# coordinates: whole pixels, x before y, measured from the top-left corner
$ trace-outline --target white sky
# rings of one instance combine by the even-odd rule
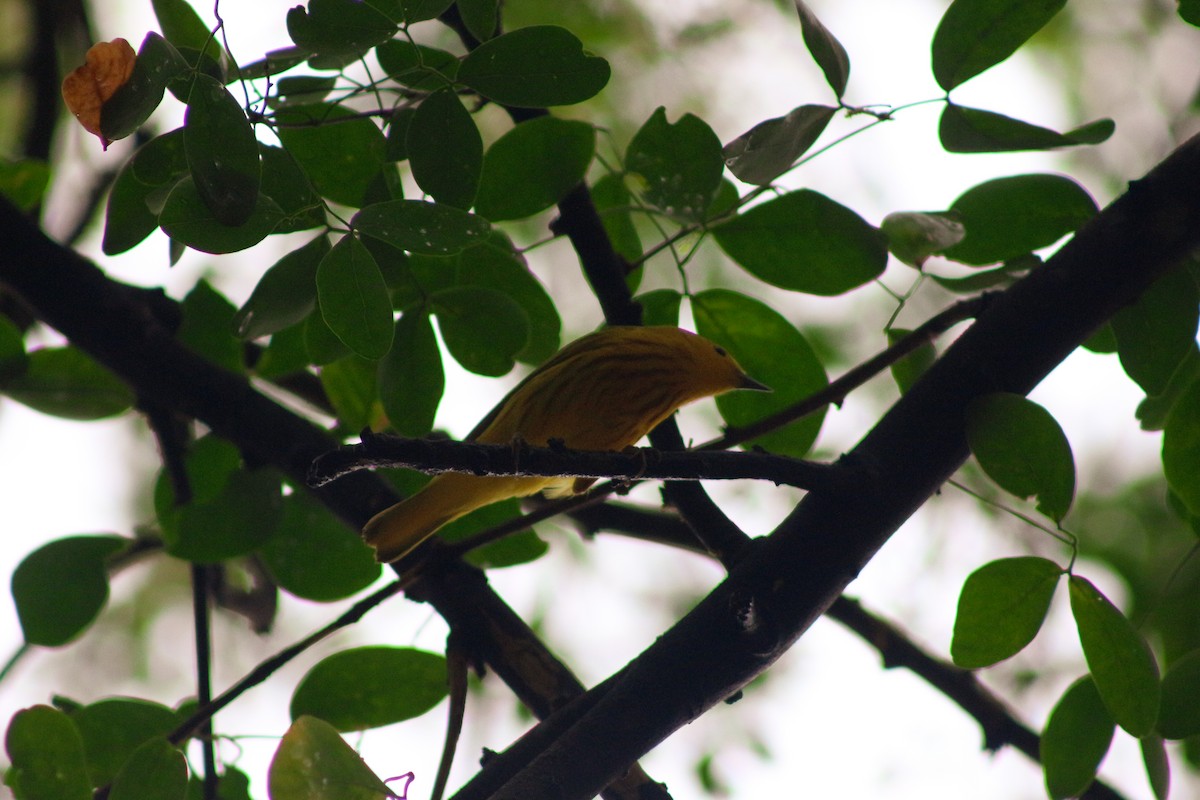
[[[700,795],[690,773],[693,758],[710,749],[719,752],[717,771],[736,799],[775,796],[1006,799],[1042,796],[1040,775],[1023,756],[1007,750],[992,758],[980,751],[980,731],[963,713],[902,670],[880,670],[877,655],[833,623],[822,622],[772,671],[768,691],[751,690],[740,704],[718,707],[646,758],[647,769],[681,798]],[[544,613],[548,640],[590,685],[643,649],[680,612],[679,597],[697,596],[721,579],[718,569],[700,559],[604,537],[583,561],[573,533],[552,534],[552,555],[535,564],[492,574],[493,585],[520,611]],[[54,421],[10,401],[0,404],[0,477],[7,528],[0,566],[8,574],[28,551],[51,539],[78,532],[132,531],[131,507],[147,500],[120,480],[129,464],[152,465],[154,449],[143,432],[131,447],[132,418],[88,424]],[[937,105],[920,108],[820,159],[796,179],[848,205],[876,224],[889,210],[940,209],[971,185],[996,176],[1062,168],[1057,156],[1022,154],[980,157],[947,156],[936,144]],[[705,109],[688,106],[688,93],[658,84],[638,98],[645,116],[664,103],[671,119],[692,109],[709,121],[723,141],[805,102],[830,102],[830,93],[802,46],[798,25],[785,25],[770,3],[760,3],[740,33],[713,47],[705,70],[667,58],[660,71],[689,87],[704,87]],[[967,573],[989,558],[1015,554],[1015,543],[1002,541],[956,510],[963,502],[948,492],[909,522],[850,589],[873,609],[902,622],[933,652],[946,653],[957,590]],[[185,572],[180,569],[178,594],[151,630],[177,643],[168,653],[137,654],[129,642],[91,637],[68,649],[37,654],[23,665],[0,697],[0,720],[56,690],[84,700],[115,694],[147,695],[172,705],[189,691],[190,639]],[[812,4],[850,53],[852,72],[847,102],[899,104],[940,95],[928,70],[928,42],[944,3],[915,0]],[[1081,486],[1118,453],[1123,463],[1153,463],[1159,439],[1137,431],[1131,413],[1140,396],[1109,358],[1083,354],[1071,358],[1033,394],[1063,423],[1081,464]],[[256,796],[265,797],[265,764],[286,726],[286,697],[299,678],[321,655],[354,642],[443,647],[445,628],[424,606],[395,601],[369,615],[365,624],[310,653],[218,717],[219,731],[266,737],[240,741],[239,766],[251,773]],[[956,99],[1062,129],[1080,122],[1066,117],[1052,81],[1019,57],[957,91]],[[422,720],[351,739],[378,774],[419,773],[412,797],[426,796],[441,746],[444,706]],[[217,687],[224,687],[265,657],[337,614],[340,608],[285,600],[276,633],[254,641],[237,622],[217,626]],[[179,297],[214,260],[192,254],[174,270],[166,267],[164,241],[157,237],[131,253],[100,262],[120,279],[167,287]],[[282,20],[291,0],[223,5],[231,45],[242,60],[287,42]],[[503,748],[520,728],[508,700],[492,699],[494,713],[469,715],[455,775],[458,782],[473,774],[479,747]],[[439,424],[460,435],[503,393],[495,382],[451,371]],[[753,535],[767,531],[796,498],[786,489],[747,502],[743,486],[711,486]],[[1036,655],[1063,668],[1047,699],[1082,671],[1069,622],[1056,613]],[[877,412],[870,404],[854,401],[829,417],[822,445],[830,453],[853,444]],[[1103,773],[1132,798],[1148,796],[1135,745],[1120,733]],[[105,39],[121,35],[136,43],[150,26],[147,3],[109,1],[110,16],[96,21]],[[240,303],[270,254],[240,260],[250,281],[222,279],[221,286]],[[110,665],[113,673],[84,686],[66,682],[82,659]],[[12,607],[0,611],[0,656],[22,641]],[[802,301],[794,314],[842,315],[855,301]],[[729,730],[757,733],[775,757],[762,761]],[[710,408],[684,414],[685,433],[705,438]],[[1138,109],[1113,108],[1118,134],[1106,147],[1127,149],[1121,117]],[[572,336],[599,322],[598,311],[567,321]],[[912,272],[894,265],[884,279],[893,287],[906,287]],[[550,276],[551,291],[578,291],[577,277]],[[137,582],[124,575],[114,585],[118,605]],[[1039,728],[1049,707],[1039,698],[1031,724]],[[71,147],[94,149],[94,142],[75,138]],[[1091,404],[1105,397],[1102,416]],[[934,572],[946,580],[917,580]],[[713,15],[721,6],[699,3]]]

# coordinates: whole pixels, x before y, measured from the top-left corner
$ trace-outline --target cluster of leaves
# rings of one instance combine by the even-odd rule
[[[683,269],[699,247],[713,243],[754,281],[789,291],[832,297],[870,284],[883,273],[890,255],[923,271],[933,255],[970,269],[928,274],[944,290],[965,295],[1011,283],[1041,263],[1035,254],[1077,229],[1097,211],[1088,193],[1067,177],[1038,174],[997,178],[966,190],[942,212],[894,212],[876,226],[820,191],[778,189],[776,181],[803,163],[839,112],[868,113],[844,104],[851,63],[839,41],[800,3],[801,35],[832,89],[834,104],[804,104],[725,143],[692,113],[671,122],[659,107],[610,161],[597,157],[595,126],[544,111],[592,99],[608,84],[610,67],[563,27],[532,26],[501,34],[496,0],[313,0],[286,15],[293,46],[238,67],[186,0],[154,0],[163,35],[147,34],[129,79],[101,108],[100,135],[114,142],[138,129],[169,93],[188,107],[183,126],[150,139],[129,158],[111,188],[103,241],[105,254],[122,254],[162,229],[176,259],[187,248],[217,255],[244,250],[275,234],[314,233],[267,270],[240,309],[203,281],[181,302],[180,341],[223,367],[269,381],[316,373],[341,434],[372,426],[414,436],[429,434],[445,385],[434,321],[449,356],[469,371],[492,377],[547,359],[561,343],[558,305],[529,269],[513,228],[586,186],[634,288],[654,254],[674,253],[684,286],[638,295],[648,324],[677,324],[685,300],[700,333],[722,344],[775,393],[725,396],[716,403],[726,423],[740,427],[782,410],[828,385],[825,366],[799,329],[767,303],[721,285],[692,292]],[[317,602],[348,598],[381,574],[366,547],[314,499],[271,470],[245,465],[234,446],[209,435],[193,442],[185,464],[192,496],[182,505],[164,474],[154,492],[161,548],[170,556],[201,564],[255,557],[284,592]],[[1162,740],[1200,733],[1197,650],[1178,659],[1162,681],[1152,651],[1123,615],[1084,578],[1070,575],[1071,602],[1091,675],[1069,689],[1047,725],[1044,753],[1049,791],[1058,798],[1080,791],[1092,780],[1116,724],[1142,739],[1156,792],[1165,793]],[[94,787],[112,784],[112,795],[181,797],[188,777],[173,734],[188,712],[125,699],[82,706],[64,700],[18,713],[8,729],[9,783],[24,797],[86,797]],[[371,788],[353,754],[316,763],[308,754],[338,749],[331,731],[363,730],[414,717],[436,704],[446,691],[442,656],[392,648],[365,648],[337,654],[317,665],[292,696],[293,728],[280,746],[270,779],[274,797],[320,778]],[[1195,342],[1199,296],[1193,273],[1181,269],[1093,338],[1093,350],[1118,353],[1122,366],[1148,394],[1139,416],[1145,428],[1165,429],[1164,468],[1176,509],[1194,525],[1200,517],[1200,359]],[[1113,129],[1106,119],[1063,133],[950,101],[950,91],[1008,58],[1065,4],[955,0],[933,36],[933,74],[946,94],[939,133],[946,151],[967,153],[1056,148],[1104,141]],[[998,395],[976,404],[970,415],[971,447],[988,476],[1059,524],[1069,510],[1075,487],[1071,449],[1050,414],[1021,397]],[[55,541],[28,556],[12,579],[27,643],[65,646],[88,629],[107,601],[109,566],[136,543],[121,536],[77,536]],[[1021,650],[1037,633],[1063,568],[1045,559],[1019,558],[987,564],[964,587],[952,653],[958,664],[973,668],[993,664]],[[0,318],[0,392],[44,412],[77,419],[104,418],[130,409],[134,399],[123,384],[72,346],[26,351],[20,330]],[[770,432],[751,444],[802,457],[818,438],[819,412]],[[451,13],[473,46],[462,55],[415,41],[409,27]],[[513,564],[539,557],[545,546],[529,533],[475,554],[484,565]],[[443,532],[457,539],[520,513],[512,501],[478,512]],[[486,147],[477,111],[502,105],[516,122]],[[929,344],[895,373],[904,390],[936,355]],[[0,187],[42,186],[36,172],[5,168]],[[151,774],[164,782],[156,795],[147,794]],[[421,193],[405,197],[406,175]],[[895,116],[874,113],[870,126]],[[309,74],[282,75],[305,64]]]

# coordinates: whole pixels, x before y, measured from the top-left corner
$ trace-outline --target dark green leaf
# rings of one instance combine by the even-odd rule
[[[499,0],[458,0],[457,5],[459,13],[465,25],[470,33],[481,42],[492,38],[497,32],[499,4]]]
[[[956,665],[969,670],[990,666],[1016,654],[1032,641],[1041,627],[1063,570],[1053,562],[1038,557],[1017,557],[990,562],[972,573],[964,584],[959,600],[950,653]]]
[[[365,202],[372,184],[384,170],[386,142],[381,130],[370,120],[358,116],[351,110],[336,105],[321,104],[306,106],[294,106],[279,110],[276,116],[278,134],[283,145],[308,176],[317,192],[332,201],[353,207],[361,207]]]
[[[993,112],[947,103],[940,120],[939,139],[948,152],[961,153],[1005,152],[1048,149],[1103,142],[1110,137],[1116,127],[1110,119],[1101,119],[1066,133],[1060,133]]]
[[[268,100],[274,107],[292,104],[311,104],[323,102],[336,85],[336,76],[301,75],[281,77],[275,85],[275,97]]]
[[[544,116],[520,123],[494,143],[485,154],[481,183],[476,202],[477,212],[492,221],[519,219],[530,216],[555,204],[583,179],[594,154],[595,130],[586,123]]]
[[[109,141],[116,141],[130,135],[140,128],[161,103],[165,89],[170,82],[189,67],[177,49],[157,34],[151,31],[145,37],[139,49],[134,68],[128,81],[117,90],[101,108],[100,129],[104,138]]]
[[[468,371],[487,376],[503,376],[512,369],[517,355],[525,348],[529,337],[529,318],[518,303],[502,292],[475,286],[462,286],[442,290],[430,295],[432,310],[437,317],[443,340],[451,355]]]
[[[188,767],[183,753],[167,741],[165,737],[157,737],[146,742],[135,751],[116,776],[108,796],[109,800],[184,800],[188,784]]]
[[[314,54],[337,59],[352,60],[364,54],[371,48],[392,38],[398,30],[397,24],[367,3],[356,0],[309,0],[307,10],[300,5],[288,10],[286,21],[289,37],[299,46]]]
[[[379,411],[377,403],[376,362],[354,355],[350,355],[326,365],[320,371],[321,384],[335,411],[340,428],[349,431],[360,431],[376,423]]]
[[[1010,260],[1052,244],[1079,227],[1097,212],[1096,203],[1079,184],[1064,176],[1045,174],[1030,174],[991,180],[970,189],[954,201],[950,209],[959,215],[966,229],[965,240],[944,252],[947,258],[969,264],[983,265]]]
[[[177,48],[188,48],[203,53],[216,62],[223,63],[226,57],[220,45],[210,29],[186,0],[152,0],[152,6],[164,38]]]
[[[1092,677],[1086,676],[1079,679],[1069,687],[1050,714],[1040,742],[1040,757],[1043,765],[1047,790],[1052,799],[1058,800],[1081,795],[1093,781],[1098,769],[1108,750],[1115,730],[1115,725],[1103,703]]]
[[[716,398],[717,407],[725,421],[732,427],[747,425],[791,405],[828,385],[828,380],[824,368],[804,336],[778,312],[759,301],[733,291],[715,289],[701,292],[692,298],[692,309],[698,333],[725,347],[751,376],[771,387],[773,392],[732,392]],[[815,440],[824,417],[823,409],[783,428],[753,440],[744,446],[758,445],[772,452],[800,457],[807,453]]]
[[[959,278],[950,278],[930,273],[925,273],[941,286],[949,291],[960,294],[976,294],[985,290],[997,287],[1007,287],[1026,274],[1030,269],[1041,265],[1042,261],[1034,255],[1010,261],[994,269],[978,270]]]
[[[387,124],[387,144],[385,157],[388,162],[405,161],[408,157],[407,133],[416,109],[407,106],[397,109],[391,116]]]
[[[12,377],[2,388],[4,394],[42,413],[74,420],[94,420],[121,414],[132,406],[134,398],[130,389],[106,368],[94,361],[82,351],[70,346],[59,348],[42,348],[29,353],[26,369],[22,374]]]
[[[3,392],[5,383],[9,380],[24,373],[28,368],[29,360],[24,348],[24,342],[22,332],[6,316],[0,315],[0,393]]]
[[[262,166],[261,192],[276,202],[285,216],[273,233],[288,233],[325,226],[325,206],[308,177],[288,152],[281,148],[259,144]]]
[[[488,545],[472,550],[467,557],[468,562],[482,569],[495,569],[532,562],[543,556],[550,548],[532,529],[526,529]],[[451,523],[439,530],[438,536],[448,542],[457,542],[520,516],[522,512],[517,500],[507,500],[481,508]]]
[[[848,80],[850,69],[848,56],[843,46],[824,26],[804,2],[796,0],[795,4],[801,23],[805,44],[824,74],[827,81],[839,99],[843,96]]]
[[[885,217],[880,227],[888,242],[888,249],[902,262],[920,269],[929,256],[943,251],[961,241],[966,233],[956,214],[941,212],[892,212]]]
[[[1193,650],[1172,663],[1162,680],[1162,699],[1156,729],[1164,737],[1170,739],[1183,739],[1200,734],[1200,650]]]
[[[366,358],[375,359],[384,355],[391,346],[393,331],[393,315],[388,291],[375,260],[367,248],[352,234],[340,239],[320,262],[316,276],[318,301],[322,318],[337,337],[354,352]]]
[[[1041,406],[1019,395],[1007,393],[993,393],[972,400],[967,412],[967,440],[972,453],[986,473],[1003,489],[1020,498],[1037,497],[1037,511],[1060,523],[1072,504],[1075,487],[1075,469],[1070,445],[1057,421]]]
[[[947,92],[1010,56],[1065,6],[1067,0],[955,0],[944,14],[934,35],[932,46],[933,73],[939,85]]]
[[[780,288],[828,296],[840,294],[872,280],[883,272],[888,259],[884,237],[854,212],[817,192],[802,190],[789,193],[755,207],[712,230],[717,241],[729,256],[756,277]]]
[[[421,189],[433,197],[437,202],[464,209],[472,205],[478,190],[483,159],[483,142],[473,118],[452,90],[444,89],[430,94],[417,108],[407,130],[407,152],[414,178]]]
[[[241,342],[234,337],[232,321],[235,310],[231,303],[204,280],[200,280],[181,304],[182,321],[176,335],[181,343],[211,361],[231,371],[240,372],[243,367]]]
[[[545,25],[535,25],[512,31],[482,43],[465,58],[458,72],[457,80],[490,99],[504,105],[520,107],[546,107],[579,103],[599,93],[608,82],[611,72],[608,63],[602,58],[585,53],[580,40],[564,28]]]
[[[278,475],[266,469],[252,471],[238,470],[229,475],[217,496],[205,502],[198,499],[169,513],[165,518],[160,514],[167,550],[176,557],[194,562],[215,563],[249,553],[258,548],[272,536],[282,515],[282,497]]]
[[[400,0],[403,21],[409,24],[437,18],[453,4],[453,0]],[[381,2],[381,0],[367,0],[371,2]]]
[[[306,61],[311,55],[308,50],[295,46],[276,49],[268,52],[265,58],[239,67],[237,72],[239,79],[248,81],[278,75]]]
[[[397,323],[393,347],[379,363],[378,376],[379,393],[383,408],[392,428],[402,435],[414,437],[423,436],[431,431],[444,390],[444,378],[441,355],[429,316],[417,309],[405,312]]]
[[[669,289],[660,289],[637,295],[634,299],[643,306],[643,325],[678,325],[682,296],[679,292]]]
[[[631,141],[626,151],[625,166],[627,172],[640,178],[641,194],[647,202],[671,216],[694,220],[703,219],[721,180],[723,169],[721,142],[706,122],[691,114],[686,114],[673,124],[667,121],[665,107],[660,106],[643,125]]]
[[[328,238],[321,234],[308,243],[285,255],[265,272],[246,302],[233,317],[232,323],[236,335],[244,339],[253,339],[275,333],[302,321],[316,306],[316,277],[319,264],[330,250]]]
[[[63,645],[74,639],[95,620],[108,599],[107,558],[124,547],[127,541],[118,536],[74,536],[53,541],[30,553],[14,570],[12,578],[12,592],[25,640],[30,644],[49,646]]]
[[[1200,379],[1194,379],[1176,400],[1169,413],[1165,424],[1162,449],[1162,459],[1164,474],[1171,489],[1193,515],[1200,515]]]
[[[1167,800],[1170,787],[1170,765],[1164,742],[1161,736],[1150,735],[1141,738],[1139,742],[1148,779],[1157,800]]]
[[[540,364],[558,351],[560,343],[561,322],[557,308],[544,287],[519,254],[515,252],[506,238],[497,232],[488,243],[465,250],[457,258],[456,285],[480,287],[500,291],[516,302],[527,315],[529,323],[529,337],[525,346],[516,355],[517,360],[532,365]]]
[[[307,318],[304,324],[304,340],[309,362],[315,365],[324,365],[348,355],[352,352],[333,332],[325,322],[319,310]]]
[[[435,91],[452,84],[461,62],[452,53],[403,40],[391,40],[377,47],[376,52],[380,65],[390,78],[414,90]]]
[[[80,731],[86,752],[88,773],[96,785],[105,785],[112,782],[123,765],[140,745],[153,738],[167,734],[177,726],[179,719],[175,712],[165,706],[152,702],[128,698],[111,698],[98,701],[72,712],[71,716]]]
[[[1105,706],[1116,722],[1134,737],[1141,737],[1152,731],[1158,718],[1160,703],[1159,671],[1154,656],[1145,640],[1119,610],[1087,580],[1073,575],[1069,580],[1071,607],[1087,663]]]
[[[906,393],[912,386],[937,358],[937,352],[932,342],[926,341],[889,367],[893,377],[901,393]],[[890,328],[887,333],[889,347],[893,345],[912,332],[906,329]]]
[[[365,764],[362,759],[338,734],[332,726],[314,717],[302,716],[293,723],[282,739],[271,762],[268,774],[269,797],[279,800],[286,798],[303,798],[307,800],[377,800],[396,796]]]
[[[9,160],[4,158],[0,163],[0,194],[6,197],[21,210],[27,212],[32,210],[42,202],[50,177],[50,166],[44,161],[32,159]]]
[[[75,725],[65,713],[49,706],[38,705],[17,712],[10,722],[6,736],[6,750],[12,765],[5,776],[5,783],[12,788],[16,796],[30,800],[91,800],[92,787],[87,774],[82,740]]]
[[[305,331],[308,320],[314,317],[319,318],[319,313],[313,312],[307,319],[273,334],[270,340],[253,367],[255,375],[268,380],[300,372],[306,369],[310,362],[305,340]],[[330,332],[330,337],[337,341]]]
[[[262,194],[257,195],[255,209],[246,223],[237,227],[227,226],[215,217],[200,195],[192,178],[188,176],[175,185],[168,196],[159,216],[159,224],[166,233],[179,243],[203,252],[221,254],[244,250],[258,243],[273,231],[283,218],[283,212],[273,200]]]
[[[836,108],[820,105],[804,105],[794,109],[786,115],[763,121],[727,144],[723,150],[724,163],[740,181],[757,185],[767,185],[790,169],[796,162],[816,141],[836,112]]]
[[[1200,27],[1200,0],[1179,0],[1178,12],[1181,18],[1186,22],[1194,26]]]
[[[358,533],[350,529],[309,493],[296,491],[283,498],[283,516],[274,536],[259,551],[263,561],[280,587],[294,596],[320,602],[329,602],[348,597],[370,585],[379,577],[382,568],[375,561],[372,550],[365,545]]]
[[[1173,375],[1195,346],[1200,313],[1200,291],[1186,270],[1178,269],[1160,279],[1147,289],[1134,305],[1121,310],[1111,320],[1122,367],[1149,396],[1158,395],[1165,391]]]
[[[632,197],[620,175],[608,172],[595,182],[591,191],[592,199],[600,215],[606,232],[614,248],[621,257],[631,262],[642,256],[642,244],[631,214]]]
[[[323,719],[339,731],[354,731],[380,727],[422,715],[440,702],[447,694],[446,662],[442,655],[409,648],[361,647],[335,653],[314,666],[296,687],[289,710],[293,720],[308,714]]]
[[[182,129],[177,129],[150,140],[137,150],[119,173],[109,194],[102,248],[105,254],[114,255],[127,251],[142,241],[158,227],[158,214],[171,187],[188,173]]]
[[[415,200],[396,200],[368,206],[357,213],[351,221],[355,229],[401,250],[432,255],[452,254],[479,243],[491,232],[490,224],[483,218],[450,206]]]

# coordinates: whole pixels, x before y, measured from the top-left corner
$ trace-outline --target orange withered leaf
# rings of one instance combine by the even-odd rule
[[[134,68],[137,55],[131,45],[122,37],[108,42],[97,43],[88,50],[85,63],[66,76],[62,86],[63,97],[67,107],[85,129],[99,138],[105,150],[110,142],[102,133],[100,127],[102,106],[129,80]]]

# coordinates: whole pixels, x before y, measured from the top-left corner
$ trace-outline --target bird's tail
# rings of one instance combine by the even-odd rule
[[[362,535],[367,544],[375,549],[377,562],[384,563],[395,561],[410,552],[443,526],[473,509],[469,506],[464,508],[460,497],[454,497],[453,486],[446,486],[443,482],[435,480],[409,498],[386,509],[372,517],[363,528]]]

